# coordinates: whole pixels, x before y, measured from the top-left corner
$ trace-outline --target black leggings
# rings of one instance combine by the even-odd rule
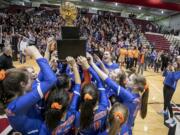
[[[166,85],[165,84],[163,89],[164,101],[164,111],[168,108],[170,115],[171,119],[173,117],[173,113],[172,108],[170,103],[173,95],[174,94],[174,90],[170,87]]]

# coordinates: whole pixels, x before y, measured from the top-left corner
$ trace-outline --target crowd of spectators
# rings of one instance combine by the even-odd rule
[[[92,14],[87,13],[78,15],[77,20],[73,23],[80,28],[80,33],[81,37],[87,39],[87,51],[95,53],[101,58],[102,58],[104,51],[110,51],[114,62],[126,63],[126,68],[131,68],[132,67],[137,65],[137,61],[132,59],[134,58],[132,50],[138,49],[137,56],[138,61],[141,61],[140,54],[143,54],[144,59],[143,65],[143,69],[147,70],[147,67],[153,67],[154,71],[158,71],[159,68],[163,69],[164,64],[164,56],[167,56],[169,62],[172,62],[174,57],[179,54],[179,48],[172,46],[170,48],[170,53],[165,52],[157,50],[155,50],[153,45],[146,45],[143,41],[144,35],[140,28],[132,28],[127,19],[119,17],[112,13],[106,12],[104,15]],[[29,45],[36,45],[42,54],[44,55],[45,53],[48,38],[53,36],[57,40],[61,39],[61,26],[65,26],[65,22],[59,14],[59,10],[41,10],[37,8],[27,12],[7,13],[1,13],[0,20],[2,34],[1,37],[1,48],[7,45],[11,45],[13,49],[16,48],[14,53],[19,55],[20,63],[25,63],[25,56],[24,49]],[[121,48],[125,48],[125,59],[122,61],[120,61],[120,53]],[[131,66],[129,67],[129,62]]]

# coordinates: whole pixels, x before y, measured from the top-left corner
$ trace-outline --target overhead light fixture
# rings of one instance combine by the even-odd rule
[[[143,8],[141,7],[137,8],[140,10]]]
[[[116,7],[118,4],[119,3],[115,3]]]
[[[161,13],[164,14],[164,11],[162,9]]]
[[[94,0],[91,0],[91,2],[94,2]]]

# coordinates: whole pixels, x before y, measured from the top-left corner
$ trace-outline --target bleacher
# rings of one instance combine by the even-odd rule
[[[162,34],[152,33],[147,33],[149,32],[145,33],[145,35],[147,39],[150,43],[154,45],[155,49],[160,50],[164,50],[168,51],[171,44]]]
[[[152,27],[151,33],[152,32],[156,32],[156,27],[149,21],[136,19],[132,19],[132,20],[136,27],[137,29],[140,25],[141,30],[144,32],[149,31],[147,28],[148,25]]]

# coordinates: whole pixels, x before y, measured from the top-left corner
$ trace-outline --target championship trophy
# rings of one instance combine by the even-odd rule
[[[74,4],[69,2],[65,2],[65,4],[64,2],[60,8],[60,13],[63,19],[66,20],[66,26],[73,26],[74,20],[76,20],[78,10],[77,12],[77,9]]]
[[[71,56],[75,58],[78,56],[85,56],[86,52],[86,40],[81,40],[80,37],[79,28],[73,25],[78,13],[77,9],[74,4],[69,2],[66,2],[62,4],[60,8],[60,14],[65,21],[65,26],[61,27],[61,31],[62,39],[57,41],[58,55],[60,61],[64,61],[67,56]]]

